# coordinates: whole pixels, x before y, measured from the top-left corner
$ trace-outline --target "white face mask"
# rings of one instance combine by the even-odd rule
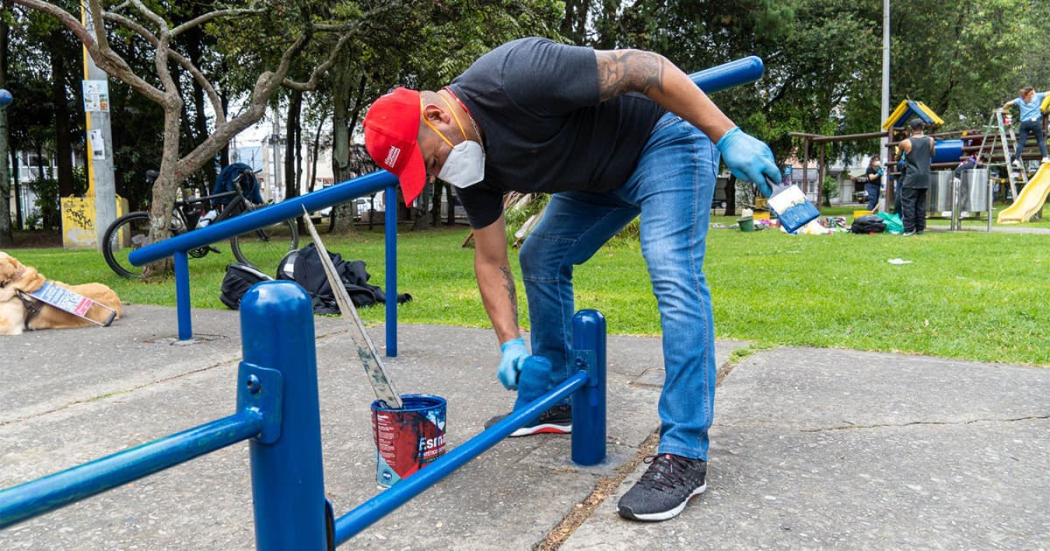
[[[423,121],[447,144],[452,148],[439,174],[438,178],[458,188],[466,188],[484,180],[485,152],[479,143],[467,139],[465,131],[454,110],[444,97],[439,96],[448,106],[459,127],[464,138],[464,142],[454,145],[424,117]]]
[[[467,140],[454,146],[447,158],[439,174],[438,178],[458,188],[466,188],[484,180],[485,153],[479,143]]]

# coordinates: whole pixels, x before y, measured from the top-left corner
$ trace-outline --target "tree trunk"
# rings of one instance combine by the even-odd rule
[[[353,176],[350,161],[350,134],[356,123],[356,115],[360,110],[366,82],[366,76],[361,76],[356,97],[351,96],[351,82],[353,77],[347,64],[341,64],[333,69],[333,172],[336,182],[346,181]],[[352,201],[333,206],[334,223],[331,232],[338,233],[346,233],[354,228],[355,205]],[[354,108],[350,108],[350,99],[355,99]]]
[[[179,183],[186,177],[179,171],[180,161],[179,154],[181,114],[183,105],[181,97],[168,95],[165,106],[164,143],[158,179],[154,183],[152,191],[150,242],[155,243],[171,237],[172,208],[176,199]],[[143,280],[154,281],[167,276],[172,271],[173,261],[171,257],[145,266],[143,272]]]
[[[10,211],[10,202],[11,192],[8,161],[9,156],[8,125],[7,110],[0,110],[0,249],[13,247],[14,239]],[[0,88],[6,85],[6,79],[8,63],[9,29],[6,16],[10,13],[2,13],[4,17],[0,17]],[[8,12],[6,1],[4,12]],[[18,197],[16,193],[15,200],[17,205]]]
[[[333,140],[332,169],[335,181],[340,182],[349,179],[350,171],[350,136],[349,119],[351,92],[351,79],[350,66],[348,62],[339,62],[332,70],[333,118]],[[331,227],[331,231],[337,233],[344,233],[353,227],[353,218],[351,209],[345,204],[333,206],[331,214],[334,218]]]
[[[725,187],[726,205],[724,216],[736,216],[736,184],[737,180],[736,177],[730,174]]]
[[[303,92],[296,90],[292,90],[290,97],[287,114],[285,144],[285,157],[286,161],[284,166],[285,196],[286,200],[300,195],[299,190],[299,181],[297,177],[297,138],[299,134]]]
[[[20,162],[19,157],[16,151],[10,150],[9,154],[11,162],[9,166],[12,176],[14,192],[15,208],[16,215],[14,229],[24,229],[24,214],[21,201],[22,191],[22,187],[20,181]]]
[[[317,172],[319,152],[320,138],[324,122],[324,117],[319,117],[317,129],[313,140],[310,176],[308,180],[308,188],[309,192],[313,192],[315,188],[315,183],[317,179]]]
[[[57,167],[58,193],[60,198],[75,195],[72,165],[72,148],[70,132],[70,116],[68,108],[65,83],[67,75],[66,60],[64,54],[60,49],[61,41],[51,41],[48,48],[52,70],[51,96],[55,111],[55,163]]]
[[[440,221],[441,197],[445,184],[436,180],[433,186],[433,192],[432,203],[430,211],[430,222],[432,226],[436,228],[439,224]]]
[[[446,221],[446,225],[450,226],[454,226],[455,222],[454,196],[451,184],[444,186],[448,208]]]

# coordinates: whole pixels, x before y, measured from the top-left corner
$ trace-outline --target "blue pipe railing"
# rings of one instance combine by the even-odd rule
[[[559,386],[381,494],[334,521],[334,533],[329,537],[324,489],[313,316],[310,298],[299,286],[283,280],[256,284],[245,296],[240,307],[243,356],[238,376],[237,414],[58,473],[0,491],[0,529],[59,508],[249,438],[256,539],[257,549],[325,549],[331,536],[335,545],[341,544],[505,438],[555,404],[573,396],[572,460],[588,466],[603,461],[606,455],[605,410],[605,357],[605,320],[598,311],[581,310],[573,320],[576,363],[579,371]]]
[[[580,370],[560,385],[523,408],[512,413],[494,425],[400,482],[339,518],[335,522],[335,544],[340,545],[386,515],[418,495],[454,471],[501,441],[552,406],[572,395],[573,403],[572,460],[580,465],[596,465],[606,457],[605,365],[605,320],[599,312],[592,310],[581,310],[573,318],[574,344],[576,359],[575,364]]]
[[[258,549],[289,549],[300,543],[311,549],[324,549],[327,543],[321,457],[320,425],[317,393],[315,337],[311,301],[303,289],[289,282],[268,282],[254,286],[243,298],[241,317],[244,358],[239,367],[236,414],[8,489],[0,490],[0,529],[51,511],[249,438],[257,543]]]
[[[304,208],[312,212],[386,189],[386,295],[389,299],[386,304],[386,355],[392,357],[396,356],[397,314],[396,292],[397,178],[387,171],[377,171],[320,190],[259,209],[132,251],[128,259],[133,265],[140,266],[172,256],[175,264],[178,334],[180,340],[193,339],[189,284],[188,251],[263,227],[301,216]]]
[[[262,427],[262,415],[257,412],[245,411],[149,443],[29,482],[0,491],[0,529],[73,503],[249,438],[259,433]]]

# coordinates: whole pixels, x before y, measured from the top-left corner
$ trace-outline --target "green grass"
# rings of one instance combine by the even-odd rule
[[[989,362],[1050,366],[1050,277],[1050,236],[971,232],[935,233],[906,238],[888,235],[789,236],[776,230],[750,233],[714,229],[709,232],[706,271],[713,295],[717,338],[755,340],[760,347],[784,345],[844,348],[929,355]],[[401,322],[487,327],[488,321],[478,296],[472,268],[473,250],[459,247],[468,230],[462,229],[399,233],[399,291],[411,293],[416,299],[398,310]],[[612,334],[659,335],[659,319],[638,245],[632,240],[616,239],[576,271],[577,308],[597,308],[605,314]],[[70,282],[100,281],[114,288],[126,303],[174,306],[174,280],[153,284],[121,279],[110,272],[97,252],[54,249],[29,249],[8,251],[52,278]],[[190,260],[192,304],[194,308],[224,308],[218,300],[220,284],[230,257],[227,244],[218,244],[225,254]],[[365,261],[374,284],[384,285],[384,246],[381,228],[347,238],[325,237],[326,247],[348,259]],[[379,307],[362,309],[362,318],[371,323],[384,321],[385,309]],[[527,304],[518,280],[522,325],[527,328]],[[887,263],[893,257],[913,261],[902,266]],[[516,255],[512,255],[513,270],[520,275]]]

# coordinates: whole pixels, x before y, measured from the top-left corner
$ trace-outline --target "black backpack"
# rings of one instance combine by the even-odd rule
[[[851,233],[863,234],[878,233],[883,233],[886,229],[886,224],[878,215],[864,215],[855,219],[850,229]]]
[[[221,285],[220,301],[231,309],[238,310],[244,294],[256,283],[264,281],[273,281],[271,277],[247,265],[236,263],[227,266],[227,270]]]

